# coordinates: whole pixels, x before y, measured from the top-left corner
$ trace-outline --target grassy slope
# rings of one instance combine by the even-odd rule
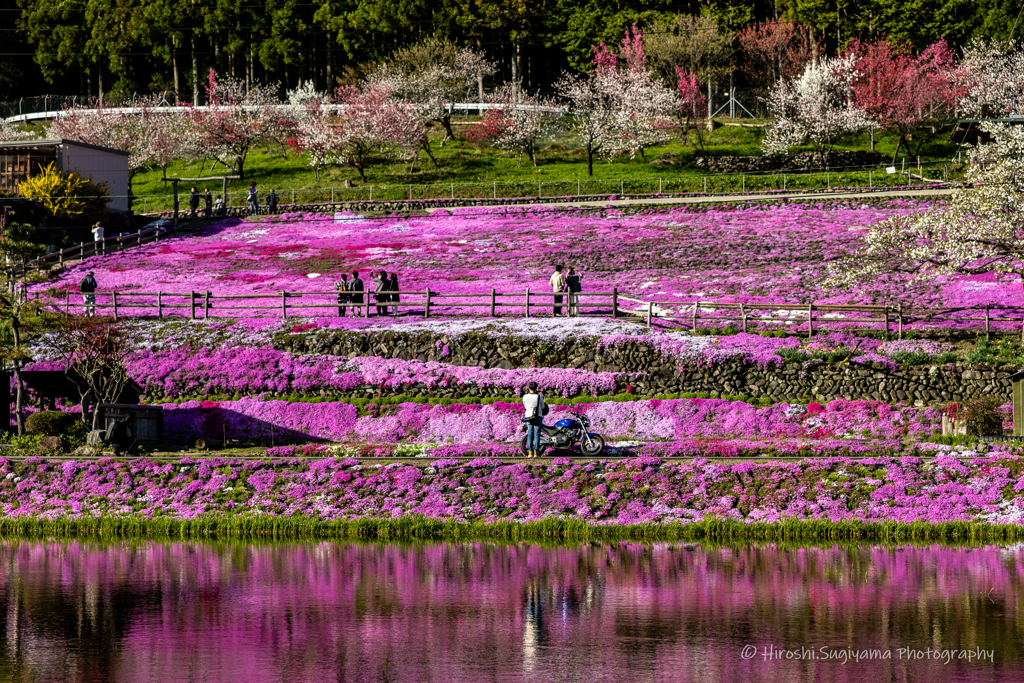
[[[371,184],[376,188],[375,197],[381,197],[381,186],[402,186],[402,193],[393,198],[406,197],[408,185],[419,186],[455,183],[457,196],[486,196],[493,189],[486,186],[492,183],[524,183],[535,195],[537,181],[549,184],[543,191],[546,196],[556,194],[576,194],[576,179],[587,180],[585,153],[571,134],[562,133],[539,153],[537,166],[497,149],[457,140],[440,147],[440,139],[434,130],[433,148],[440,165],[435,167],[422,153],[414,168],[407,163],[390,163],[383,160],[367,169],[368,182],[363,184],[354,168],[335,166],[326,168],[316,182],[305,155],[294,155],[279,148],[257,150],[247,159],[245,181],[232,181],[229,187],[233,203],[239,202],[249,181],[255,181],[261,193],[275,189],[285,203],[290,202],[292,190],[296,190],[296,202],[330,200],[331,188],[336,188],[336,198],[357,198],[351,190],[346,193],[341,189],[347,179],[364,195]],[[600,160],[594,164],[595,179],[686,176],[697,179],[706,172],[692,165],[693,157],[700,155],[691,147],[674,141],[668,145],[650,148],[644,158]],[[709,137],[707,152],[712,155],[759,155],[763,128],[721,126]],[[171,187],[161,182],[159,170],[136,175],[133,188],[138,197],[167,196]],[[210,163],[173,163],[167,173],[172,176],[195,177],[224,173],[223,167],[213,169]],[[922,149],[922,158],[947,160],[955,154],[956,147],[945,143],[948,132],[942,132]],[[876,134],[876,151],[891,156],[897,143],[893,134]],[[868,148],[868,135],[862,134],[843,140],[836,149],[855,150]],[[600,186],[591,183],[591,192],[616,192],[618,183],[607,182]],[[676,155],[675,163],[669,165],[651,164],[667,152]],[[524,194],[513,187],[498,190],[498,197]],[[219,181],[209,185],[214,194],[219,193]],[[458,185],[475,183],[479,186],[459,189]],[[580,190],[585,193],[588,189],[585,181]],[[554,181],[567,181],[555,186]]]

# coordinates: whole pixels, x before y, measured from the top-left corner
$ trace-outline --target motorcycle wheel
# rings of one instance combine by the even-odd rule
[[[593,435],[589,437],[589,448],[586,440],[581,441],[580,446],[582,455],[589,457],[595,457],[600,455],[604,452],[605,444],[603,438],[598,435]]]
[[[521,445],[521,452],[524,457],[528,455],[527,440],[525,434],[521,440],[520,447]],[[542,443],[539,448],[538,452],[538,456],[542,456],[545,452],[548,446]]]

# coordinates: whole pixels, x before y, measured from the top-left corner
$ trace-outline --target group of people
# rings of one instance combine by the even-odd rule
[[[371,272],[371,291],[376,303],[376,311],[378,316],[384,316],[389,315],[389,308],[394,308],[397,314],[397,305],[400,301],[398,274],[393,272],[389,275],[385,270]],[[347,274],[341,274],[342,280],[334,285],[337,292],[338,315],[342,317],[346,316],[346,309],[351,308],[354,316],[362,316],[362,306],[366,289],[358,271],[354,271],[350,281]]]
[[[225,200],[219,194],[214,198],[209,188],[205,188],[202,194],[198,192],[197,187],[193,186],[188,199],[189,213],[190,217],[194,219],[198,217],[199,209],[201,202],[205,203],[204,218],[223,217],[227,214]],[[248,195],[249,214],[254,215],[258,213],[259,207],[259,199],[256,189],[256,185],[253,181],[248,188]],[[276,214],[279,201],[279,197],[273,189],[264,197],[270,214]]]
[[[579,316],[579,294],[582,290],[583,272],[577,274],[575,268],[569,267],[568,272],[563,274],[563,265],[556,265],[554,273],[550,277],[549,282],[554,293],[553,302],[553,312],[556,317],[562,315],[564,297],[568,296],[568,316]]]

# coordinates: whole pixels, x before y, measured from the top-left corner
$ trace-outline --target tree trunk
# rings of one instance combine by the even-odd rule
[[[445,136],[441,143],[442,148],[449,139],[454,140],[456,137],[453,130],[451,122],[451,113],[447,112],[441,116],[438,120],[446,131]]]
[[[594,151],[593,146],[591,141],[587,141],[587,158],[588,176],[593,177],[593,161]]]
[[[518,40],[513,41],[513,46],[511,58],[511,83],[519,83],[520,65],[520,44]]]
[[[180,70],[179,68],[177,52],[172,52],[172,61],[173,79],[175,95],[175,103],[180,101],[181,92],[180,81]]]
[[[24,387],[23,379],[21,373],[21,360],[12,360],[14,374],[16,382],[16,394],[15,407],[17,432],[18,436],[24,435],[24,420],[22,412],[23,403]],[[16,317],[11,325],[15,348],[19,348],[21,344],[20,326]]]
[[[895,150],[893,155],[892,160],[893,165],[895,165],[898,154],[902,144],[903,144],[903,137],[901,134],[898,139],[897,146]]]
[[[198,56],[196,51],[194,31],[193,33],[190,44],[191,52],[191,73],[193,96],[192,94],[193,106],[199,106],[199,91],[198,68]]]
[[[435,167],[439,167],[439,163],[432,153],[428,137],[424,135],[421,141],[421,147],[428,157],[433,163]]]

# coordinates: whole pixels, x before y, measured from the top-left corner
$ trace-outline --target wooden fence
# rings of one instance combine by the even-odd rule
[[[377,309],[385,306],[392,314],[421,316],[454,315],[529,317],[552,314],[557,305],[562,313],[632,319],[650,326],[657,320],[697,332],[701,325],[723,326],[731,323],[744,332],[753,324],[760,328],[791,329],[813,336],[816,329],[832,323],[878,326],[902,339],[905,327],[913,324],[947,322],[978,329],[988,335],[993,329],[1008,326],[1018,329],[1024,328],[1024,307],[993,305],[937,309],[873,305],[797,303],[782,304],[703,301],[645,301],[620,295],[616,287],[610,292],[580,292],[573,303],[568,293],[536,292],[528,288],[523,292],[447,293],[430,290],[396,292],[401,301],[377,301],[373,292],[363,292],[363,303],[339,302],[337,291],[278,292],[262,294],[222,295],[209,292],[149,292],[127,291],[95,292],[92,304],[86,304],[84,295],[67,290],[64,302],[53,302],[67,314],[85,313],[87,308],[116,319],[124,316],[205,318],[246,316],[265,317],[335,317],[345,315],[376,316],[383,312]]]
[[[131,232],[126,232],[106,238],[101,241],[84,242],[79,245],[63,249],[23,263],[8,266],[7,271],[11,278],[34,268],[40,270],[49,269],[55,264],[63,266],[66,261],[80,261],[87,257],[120,252],[132,246],[140,246],[148,242],[159,242],[162,234],[166,239],[168,232],[164,227],[157,226]]]

